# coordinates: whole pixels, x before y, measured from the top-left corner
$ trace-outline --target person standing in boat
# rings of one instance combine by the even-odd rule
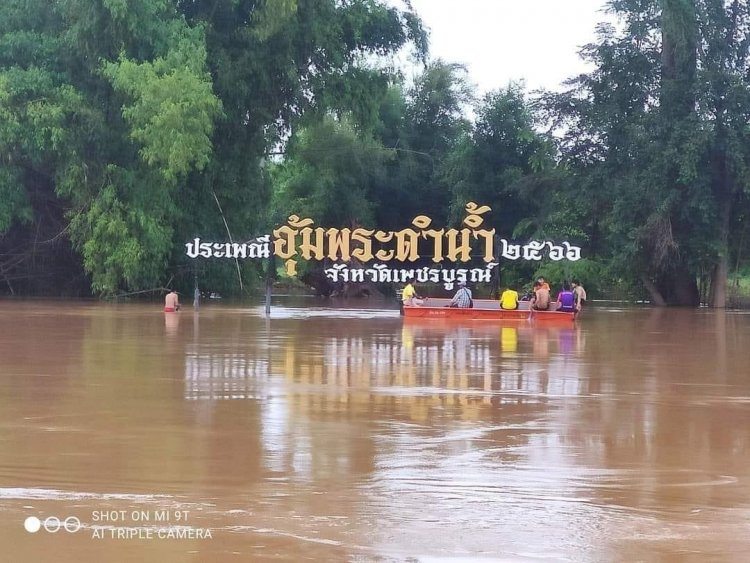
[[[175,312],[180,310],[180,306],[178,294],[174,288],[171,292],[166,295],[165,300],[164,312]]]
[[[571,284],[573,293],[575,297],[574,302],[575,312],[580,313],[584,304],[585,304],[587,297],[586,291],[577,279],[573,279]]]
[[[419,306],[423,304],[423,299],[416,293],[416,289],[412,283],[408,283],[404,288],[401,295],[402,299],[403,306]]]
[[[539,281],[534,282],[533,296],[530,303],[531,309],[545,311],[549,309],[550,299],[550,292],[547,285],[546,287]]]
[[[501,309],[506,310],[513,310],[518,309],[519,296],[518,292],[507,286],[500,297],[500,305]]]
[[[569,284],[566,281],[563,285],[562,291],[559,292],[557,298],[558,306],[557,310],[567,312],[575,312],[575,294],[571,289]]]
[[[458,285],[459,288],[448,306],[450,307],[465,308],[469,308],[473,307],[473,296],[471,290],[466,286],[466,282],[459,280]]]

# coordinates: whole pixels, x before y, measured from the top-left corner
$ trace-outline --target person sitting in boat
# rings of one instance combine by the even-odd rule
[[[403,306],[421,306],[424,302],[423,298],[418,295],[414,286],[412,283],[408,283],[404,288],[401,295],[402,299]]]
[[[539,277],[537,281],[542,287],[544,289],[549,292],[551,291],[551,289],[549,285],[545,280],[543,277]]]
[[[466,286],[466,282],[460,280],[457,284],[459,288],[448,306],[450,307],[465,308],[469,308],[473,307],[473,298],[471,290]]]
[[[539,280],[534,283],[534,293],[529,306],[534,310],[545,311],[549,309],[550,299],[550,292]]]
[[[178,294],[174,288],[171,292],[166,295],[165,300],[164,312],[175,312],[180,310],[180,306]]]
[[[563,286],[562,291],[559,292],[557,297],[558,307],[557,311],[571,312],[575,311],[575,295],[568,284],[564,282]]]
[[[513,310],[518,309],[519,296],[518,292],[507,286],[500,297],[500,305],[501,309],[508,310]]]

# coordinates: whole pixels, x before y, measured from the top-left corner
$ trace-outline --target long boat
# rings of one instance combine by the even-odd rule
[[[515,310],[502,310],[498,300],[490,300],[474,299],[472,308],[461,308],[449,307],[450,299],[438,298],[427,298],[422,305],[403,306],[403,315],[408,318],[437,319],[449,319],[479,321],[505,321],[518,322],[527,321],[547,323],[570,324],[575,320],[575,312],[557,311],[558,302],[551,302],[549,310],[544,311],[530,310],[528,302],[519,302],[519,308]]]

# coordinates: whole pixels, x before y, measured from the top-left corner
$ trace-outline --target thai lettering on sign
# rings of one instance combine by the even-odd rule
[[[531,241],[524,244],[513,243],[503,238],[496,239],[495,229],[480,228],[484,221],[483,215],[490,211],[490,207],[469,202],[466,206],[467,214],[460,229],[432,229],[432,219],[423,215],[414,218],[409,227],[396,232],[362,228],[333,228],[315,227],[312,219],[291,215],[285,224],[273,230],[271,235],[260,236],[245,242],[206,242],[197,237],[186,245],[186,255],[191,258],[225,258],[240,259],[277,257],[284,261],[288,275],[296,275],[296,267],[298,259],[339,262],[334,267],[326,270],[332,277],[336,271],[343,280],[343,264],[354,260],[366,267],[373,262],[378,263],[371,268],[365,268],[368,273],[356,274],[357,269],[350,269],[351,277],[378,278],[372,281],[403,281],[404,274],[396,274],[385,265],[392,262],[413,263],[421,259],[420,246],[422,241],[422,253],[437,265],[444,262],[465,263],[478,255],[491,268],[490,264],[496,265],[499,258],[511,260],[541,260],[546,256],[555,261],[564,260],[576,261],[580,259],[580,248],[565,242],[558,244],[547,241]],[[422,268],[403,272],[424,272],[431,269]],[[437,274],[419,274],[432,280]],[[500,244],[496,255],[495,249],[496,240]],[[453,281],[441,278],[444,284]],[[450,271],[434,269],[435,273]],[[479,253],[473,253],[477,245]]]

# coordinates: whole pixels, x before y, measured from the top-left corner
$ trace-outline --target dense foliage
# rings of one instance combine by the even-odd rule
[[[598,41],[581,52],[594,66],[590,73],[570,79],[566,91],[530,97],[515,84],[477,99],[462,66],[441,60],[427,62],[427,36],[407,1],[399,8],[384,0],[6,0],[0,6],[0,292],[26,294],[111,295],[175,284],[188,289],[196,276],[207,289],[228,293],[250,289],[261,278],[257,263],[224,264],[185,260],[184,242],[197,236],[215,240],[250,238],[295,212],[330,226],[374,226],[399,229],[420,213],[442,224],[457,224],[467,200],[492,206],[492,222],[503,237],[569,240],[582,246],[587,259],[576,264],[502,264],[502,283],[519,285],[540,272],[555,281],[580,276],[589,287],[649,297],[654,303],[726,305],[729,272],[744,265],[745,218],[750,210],[748,175],[750,160],[750,8],[738,0],[612,0],[609,5],[619,24],[599,27]],[[406,83],[395,67],[394,55],[405,48],[424,66],[414,82]]]
[[[726,286],[729,264],[742,261],[744,220],[748,211],[748,145],[750,13],[746,2],[718,0],[618,0],[610,3],[623,26],[619,32],[609,25],[600,29],[599,42],[586,48],[585,56],[595,64],[596,70],[572,81],[568,93],[545,96],[544,105],[548,118],[564,126],[560,154],[569,173],[568,193],[577,203],[590,238],[591,250],[625,277],[636,278],[656,303],[698,304],[700,286],[711,305],[722,307],[726,305]]]

